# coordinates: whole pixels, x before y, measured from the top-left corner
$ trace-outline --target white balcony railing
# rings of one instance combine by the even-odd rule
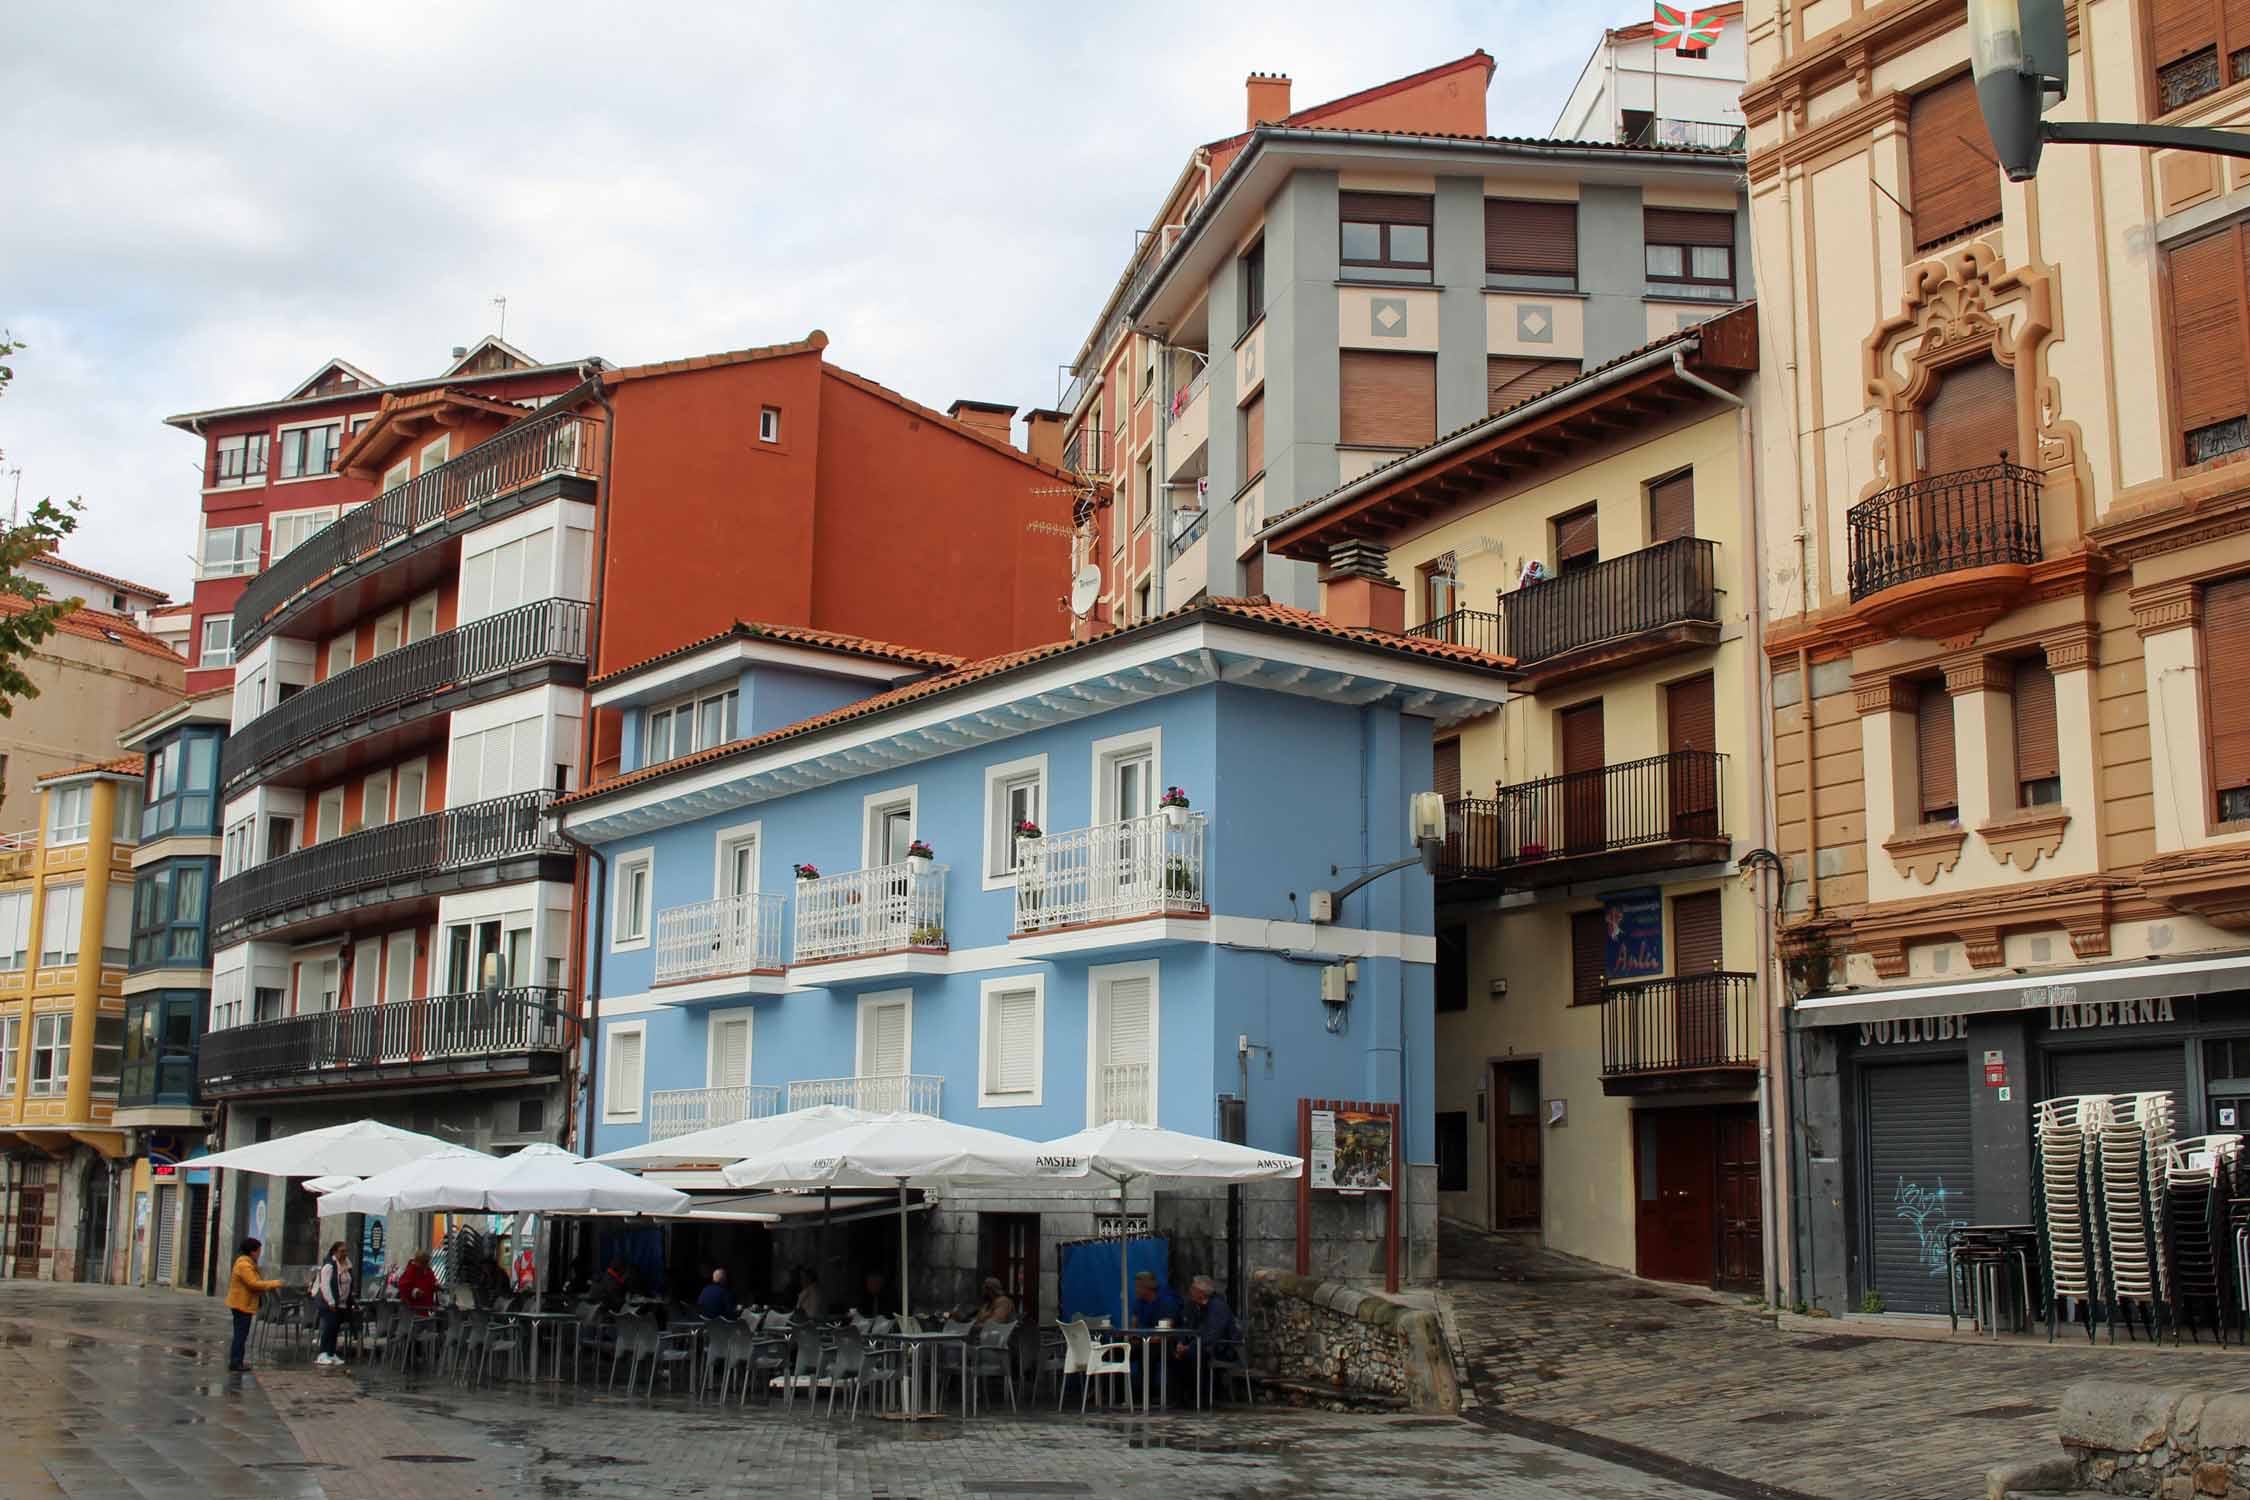
[[[655,983],[662,984],[783,969],[784,896],[747,893],[658,911],[655,919]]]
[[[653,1091],[650,1096],[650,1137],[653,1142],[669,1139],[700,1130],[779,1113],[782,1091],[779,1085],[743,1085],[737,1086]]]
[[[1152,815],[1020,841],[1018,851],[1015,932],[1025,933],[1078,925],[1172,914],[1206,914],[1204,854],[1205,815],[1191,811],[1176,823],[1161,810]]]
[[[940,1110],[943,1076],[898,1074],[792,1081],[788,1086],[788,1106],[791,1111],[822,1105],[836,1105],[876,1112],[913,1112],[937,1115]]]
[[[924,871],[912,868],[918,862],[911,860],[797,882],[794,961],[799,964],[829,959],[866,956],[915,949],[937,950],[945,947],[944,885],[949,866],[933,863]]]
[[[1102,1065],[1099,1075],[1099,1123],[1126,1121],[1150,1125],[1157,1123],[1151,1084],[1153,1071],[1148,1063]]]

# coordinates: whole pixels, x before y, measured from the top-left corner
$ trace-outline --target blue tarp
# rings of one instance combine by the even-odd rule
[[[1127,1266],[1132,1275],[1144,1270],[1154,1272],[1162,1286],[1169,1286],[1169,1237],[1157,1236],[1134,1239],[1124,1246],[1114,1240],[1071,1241],[1060,1246],[1059,1282],[1060,1321],[1108,1316],[1116,1327],[1128,1326],[1120,1301],[1119,1256],[1122,1248],[1128,1255]]]

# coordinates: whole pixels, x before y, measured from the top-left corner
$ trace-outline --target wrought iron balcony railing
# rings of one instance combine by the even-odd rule
[[[1668,626],[1692,622],[1717,623],[1714,542],[1690,537],[1663,542],[1499,595],[1500,651],[1522,666]]]
[[[779,1113],[782,1091],[779,1085],[741,1085],[690,1089],[652,1091],[649,1101],[649,1133],[652,1141],[661,1141],[704,1129]]]
[[[366,722],[376,715],[434,697],[445,690],[545,662],[584,662],[587,658],[587,603],[552,599],[530,604],[395,648],[301,691],[245,724],[226,740],[222,754],[221,784],[231,787],[301,747]]]
[[[1492,654],[1500,654],[1502,637],[1501,618],[1497,613],[1464,609],[1455,611],[1409,628],[1405,633],[1409,636],[1465,646]]]
[[[2039,506],[2042,481],[2039,473],[2004,461],[2000,463],[1925,477],[1880,493],[1852,507],[1847,516],[1850,593],[1855,602],[1911,581],[1958,571],[2002,565],[2032,565],[2042,560]]]
[[[1105,433],[1090,421],[1070,437],[1065,446],[1062,467],[1074,473],[1107,474]]]
[[[895,1074],[793,1081],[788,1086],[787,1101],[790,1111],[821,1105],[838,1105],[881,1113],[902,1112],[938,1114],[942,1099],[943,1075]]]
[[[518,425],[353,509],[288,552],[250,582],[235,608],[232,641],[237,657],[259,641],[290,602],[329,574],[447,519],[480,507],[540,479],[565,474],[593,477],[598,423],[574,413],[563,412]]]
[[[1605,1077],[1752,1068],[1757,1064],[1760,1047],[1756,976],[1748,973],[1712,972],[1607,987],[1602,1008],[1603,1068]]]
[[[1624,144],[1639,146],[1673,146],[1737,152],[1744,150],[1746,128],[1743,124],[1650,116],[1634,130],[1621,132]]]
[[[938,950],[946,947],[944,887],[950,866],[931,863],[926,870],[916,870],[917,861],[911,860],[796,882],[794,962],[798,964],[918,949]]]
[[[1147,816],[1017,841],[1015,932],[1022,934],[1078,925],[1164,915],[1202,915],[1207,912],[1204,853],[1206,817],[1190,811],[1176,820],[1161,811]]]
[[[655,983],[667,984],[782,969],[786,899],[782,896],[745,893],[657,911],[655,925]]]
[[[341,899],[458,868],[529,855],[569,853],[569,847],[549,825],[546,810],[555,793],[542,789],[453,808],[343,835],[257,865],[217,884],[211,899],[211,924],[214,935],[252,922],[325,906]]]
[[[1501,787],[1493,798],[1456,798],[1448,802],[1447,842],[1439,874],[1455,877],[1492,874],[1548,862],[1667,844],[1712,844],[1726,840],[1721,797],[1726,757],[1715,751],[1678,751],[1639,760]]]
[[[345,1084],[352,1072],[538,1053],[562,1053],[575,1043],[577,1022],[564,1008],[566,991],[549,987],[526,987],[492,991],[428,996],[287,1017],[208,1032],[199,1045],[199,1074],[204,1091],[219,1094],[287,1080],[321,1082],[326,1074]]]

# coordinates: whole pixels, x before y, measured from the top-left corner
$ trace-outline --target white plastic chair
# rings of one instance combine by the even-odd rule
[[[1130,1345],[1122,1342],[1094,1343],[1087,1321],[1081,1319],[1061,1325],[1065,1341],[1064,1359],[1058,1384],[1057,1410],[1061,1410],[1063,1391],[1071,1374],[1082,1376],[1081,1413],[1085,1412],[1089,1395],[1095,1380],[1114,1377],[1122,1380],[1126,1406],[1132,1407],[1132,1370]]]

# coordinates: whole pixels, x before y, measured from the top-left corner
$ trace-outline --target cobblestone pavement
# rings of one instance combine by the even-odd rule
[[[1855,1321],[1809,1331],[1781,1331],[1757,1302],[1646,1282],[1447,1225],[1443,1245],[1446,1299],[1474,1398],[1471,1420],[1628,1459],[1637,1449],[1743,1481],[1738,1487],[1704,1473],[1699,1482],[1745,1496],[1778,1491],[1825,1497],[1963,1500],[1983,1494],[1986,1467],[2019,1454],[2057,1453],[2053,1415],[2064,1388],[2086,1377],[2221,1390],[2250,1386],[2250,1353],[2239,1347],[2088,1346],[2082,1334],[2024,1340],[1919,1342],[1866,1336]]]
[[[225,1311],[214,1301],[158,1292],[0,1281],[0,1500],[186,1500],[200,1496],[323,1497],[327,1500],[748,1495],[912,1497],[1185,1496],[1569,1496],[1595,1500],[1693,1500],[1713,1493],[1675,1474],[1622,1464],[1491,1426],[1443,1418],[1341,1416],[1261,1408],[1142,1421],[1043,1414],[906,1424],[794,1416],[577,1393],[565,1386],[464,1393],[450,1383],[312,1370],[301,1353],[272,1357],[250,1378],[224,1375]]]

